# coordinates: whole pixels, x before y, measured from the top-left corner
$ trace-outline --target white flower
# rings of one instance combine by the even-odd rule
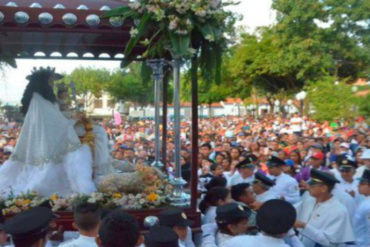
[[[189,48],[188,50],[189,54],[194,55],[196,53],[196,49],[192,48]]]
[[[96,199],[94,198],[90,198],[86,201],[89,203],[96,203]]]
[[[180,30],[176,30],[175,33],[181,35],[187,35],[188,33],[188,31],[187,30],[183,30],[179,29]]]
[[[130,201],[136,198],[135,197],[133,194],[129,194],[128,197],[128,198]]]
[[[8,200],[5,202],[5,206],[8,207],[14,203],[10,200]]]
[[[215,39],[213,35],[207,34],[209,35],[205,36],[205,39],[211,42],[215,41]]]
[[[209,4],[211,8],[216,9],[220,6],[221,2],[221,0],[210,0],[210,3]]]
[[[146,200],[143,198],[139,200],[139,203],[142,205],[146,203]]]
[[[134,28],[131,28],[130,32],[130,36],[132,37],[136,37],[137,36],[139,32],[138,33],[138,29]]]
[[[97,201],[102,201],[104,200],[104,196],[103,193],[97,192],[95,192],[91,194],[91,198],[93,198]]]
[[[175,30],[178,26],[178,21],[176,20],[172,20],[169,24],[169,30]]]
[[[199,17],[205,17],[207,13],[205,10],[201,9],[200,9],[196,11],[195,14],[196,15]]]
[[[136,1],[136,2],[129,3],[128,5],[131,9],[138,10],[141,6],[140,2]]]

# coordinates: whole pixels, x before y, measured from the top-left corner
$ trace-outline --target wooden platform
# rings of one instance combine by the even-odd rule
[[[126,211],[129,213],[135,216],[139,223],[142,230],[146,230],[143,224],[144,220],[147,216],[154,216],[158,215],[161,211],[165,209],[166,208],[161,208],[163,209],[150,209],[144,210]],[[57,220],[57,224],[63,226],[65,231],[66,230],[77,230],[72,226],[73,220],[73,212],[69,211],[61,211],[56,213],[59,217]],[[184,209],[189,219],[193,221],[193,225],[190,227],[195,230],[198,229],[201,225],[201,219],[200,214],[199,212],[195,212],[190,208],[186,208],[188,209]]]

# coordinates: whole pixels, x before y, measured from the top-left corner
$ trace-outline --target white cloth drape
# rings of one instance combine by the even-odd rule
[[[2,198],[11,192],[18,194],[29,191],[36,191],[43,196],[48,196],[54,193],[64,196],[73,193],[90,193],[96,190],[95,186],[92,179],[92,160],[91,153],[88,147],[81,144],[77,135],[73,127],[74,122],[66,119],[60,111],[57,105],[52,103],[36,93],[34,93],[19,137],[14,151],[10,159],[3,164],[0,168],[0,191]]]

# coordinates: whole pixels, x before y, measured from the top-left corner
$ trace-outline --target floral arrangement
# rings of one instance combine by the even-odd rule
[[[160,171],[154,168],[146,166],[138,166],[135,172],[125,174],[131,174],[138,182],[130,187],[127,185],[134,181],[128,180],[124,174],[114,174],[107,177],[99,186],[99,192],[95,192],[89,195],[75,194],[65,197],[61,197],[57,194],[54,194],[48,198],[41,197],[35,192],[31,192],[23,194],[17,196],[11,195],[4,200],[0,200],[0,208],[4,216],[10,216],[40,205],[50,206],[53,211],[71,211],[76,203],[84,202],[97,203],[103,207],[109,209],[120,208],[134,210],[149,208],[156,208],[165,205],[168,197],[172,192],[172,188],[168,180],[164,178]]]
[[[0,201],[0,206],[2,210],[2,214],[5,216],[9,215],[13,215],[29,209],[40,205],[46,202],[47,202],[48,199],[39,197],[36,192],[29,192],[31,193],[26,193],[16,196],[12,194],[5,200]]]
[[[210,63],[209,69],[213,69],[216,71],[220,68],[223,49],[226,48],[227,40],[227,33],[230,33],[236,20],[236,16],[231,12],[227,11],[225,7],[237,4],[230,0],[220,1],[222,0],[136,0],[125,6],[114,9],[105,14],[103,17],[120,18],[129,20],[134,24],[130,32],[131,37],[125,49],[125,58],[121,66],[126,66],[133,60],[171,57],[172,59],[200,57],[201,64],[205,64],[206,61]],[[133,54],[133,49],[138,46],[144,48],[142,53],[138,54]]]

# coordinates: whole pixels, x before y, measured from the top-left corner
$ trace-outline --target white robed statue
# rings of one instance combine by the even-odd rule
[[[29,79],[29,83],[25,90],[22,100],[22,111],[25,115],[23,126],[14,151],[9,160],[4,163],[0,168],[0,197],[4,197],[12,193],[16,195],[24,192],[33,191],[37,191],[39,195],[48,196],[57,193],[62,196],[77,193],[89,194],[97,190],[93,180],[92,154],[88,145],[82,145],[74,129],[74,121],[68,120],[59,109],[55,96],[53,92],[52,84],[54,80],[60,79],[60,75],[54,73],[54,70],[50,68],[36,70],[26,79]]]

